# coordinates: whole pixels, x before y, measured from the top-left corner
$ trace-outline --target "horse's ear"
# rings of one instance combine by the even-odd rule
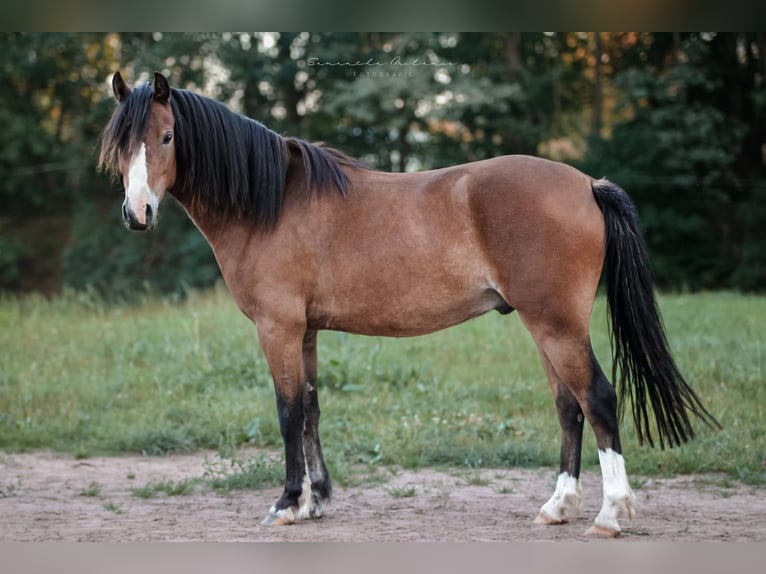
[[[153,99],[159,103],[164,104],[168,102],[170,95],[170,88],[167,79],[159,72],[154,72]]]
[[[112,79],[112,83],[113,91],[115,97],[118,102],[121,102],[127,97],[131,90],[130,89],[123,79],[118,70],[114,75]]]

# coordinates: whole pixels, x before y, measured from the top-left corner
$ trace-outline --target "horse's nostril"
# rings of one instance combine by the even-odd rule
[[[123,203],[122,206],[122,215],[123,219],[126,223],[129,222],[129,219],[127,207],[125,203]]]
[[[146,224],[149,225],[151,224],[152,220],[153,211],[151,205],[147,204],[146,207],[146,213],[145,211],[146,219]]]

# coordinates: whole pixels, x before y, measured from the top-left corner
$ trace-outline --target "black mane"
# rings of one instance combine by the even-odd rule
[[[173,189],[180,195],[188,195],[197,209],[224,216],[249,217],[266,226],[275,224],[281,213],[288,173],[294,163],[298,161],[304,170],[306,198],[331,186],[345,196],[348,181],[343,166],[367,167],[362,163],[337,150],[297,138],[281,136],[259,122],[231,111],[221,103],[186,90],[171,89],[170,103],[175,121],[176,179]],[[119,104],[101,137],[99,167],[117,174],[119,154],[132,156],[144,140],[153,92],[150,84],[134,88]]]

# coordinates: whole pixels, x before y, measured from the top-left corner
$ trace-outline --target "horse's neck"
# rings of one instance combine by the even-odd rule
[[[184,209],[189,217],[211,246],[219,266],[224,274],[235,263],[232,259],[234,254],[241,253],[245,243],[251,238],[253,232],[244,223],[240,224],[229,220],[222,216],[218,216],[202,210],[192,202],[188,196],[173,194]]]

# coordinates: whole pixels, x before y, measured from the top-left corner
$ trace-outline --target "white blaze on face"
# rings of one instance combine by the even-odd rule
[[[139,149],[130,164],[128,172],[128,186],[126,190],[126,204],[140,223],[146,224],[146,206],[150,205],[153,215],[157,213],[159,198],[157,194],[150,188],[148,180],[148,169],[146,155],[146,146],[142,142]]]
[[[618,518],[626,518],[633,519],[635,515],[634,505],[635,497],[629,485],[623,456],[610,449],[598,451],[603,483],[603,504],[600,512],[595,521],[595,525],[619,532],[620,528],[617,521]]]

